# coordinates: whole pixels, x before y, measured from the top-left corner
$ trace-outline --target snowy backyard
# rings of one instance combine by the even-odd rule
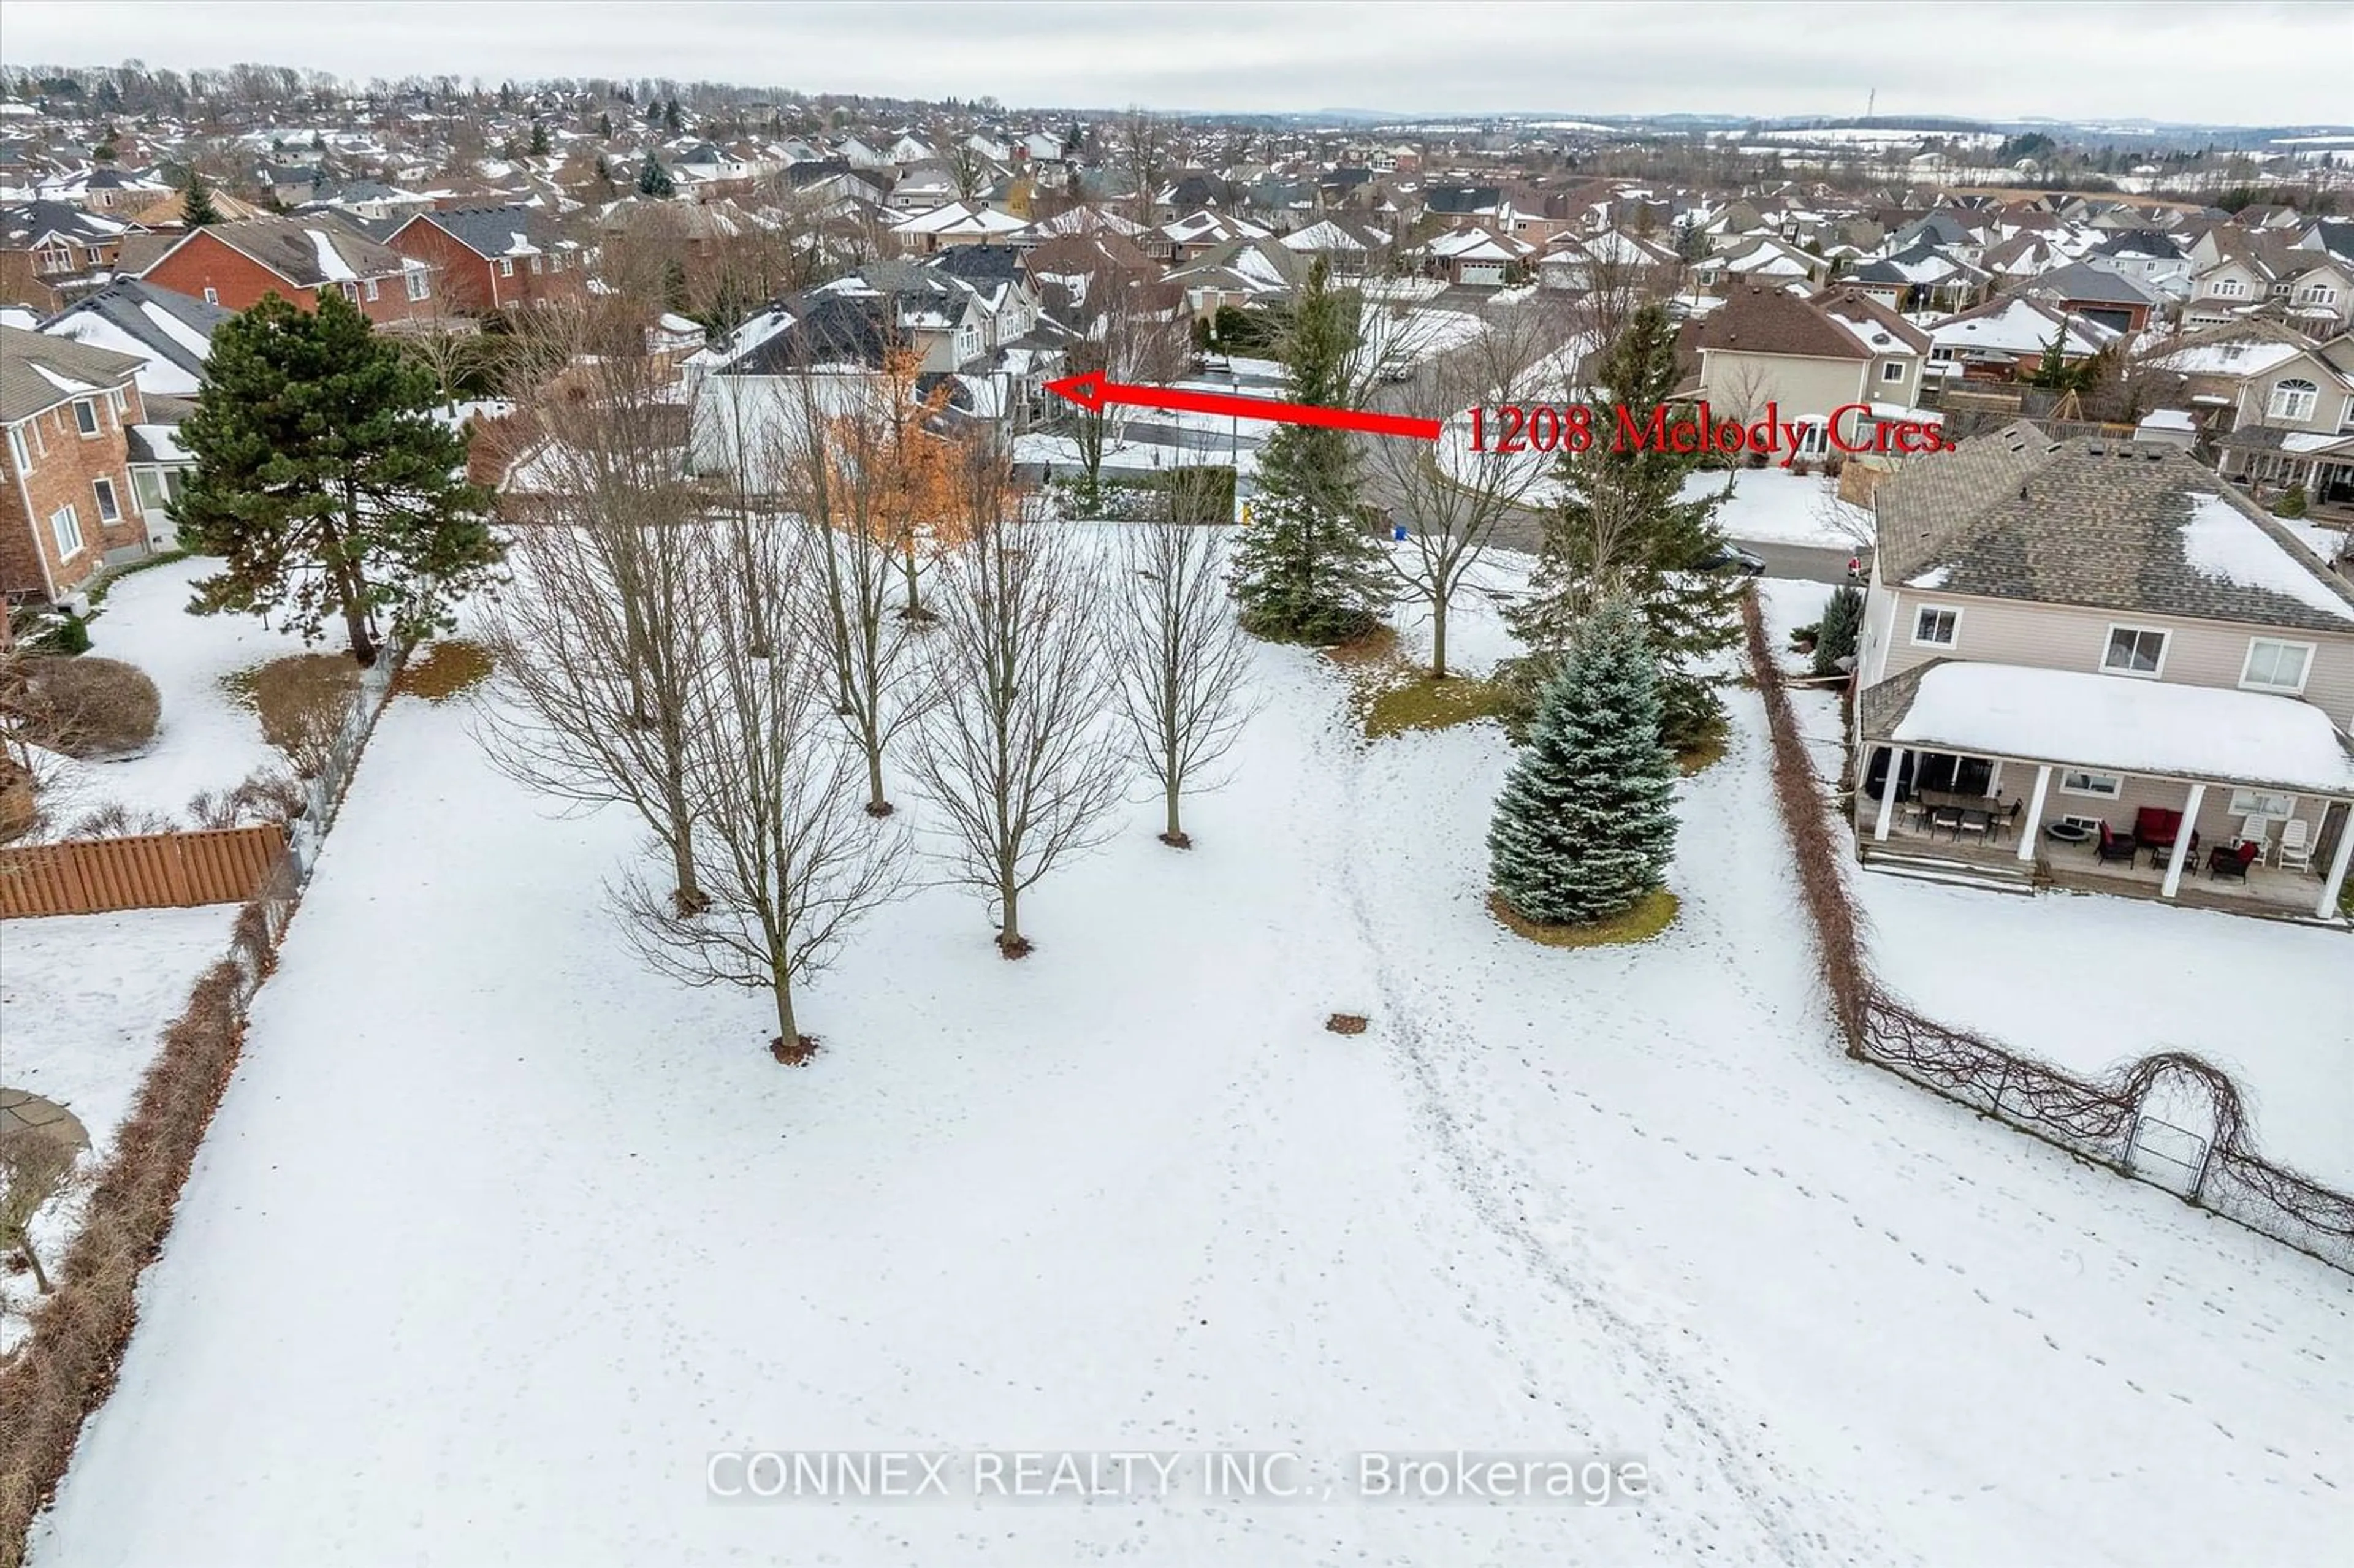
[[[1190,806],[1191,854],[1154,842],[1158,804],[1024,900],[1034,957],[1002,962],[975,900],[934,887],[883,913],[802,1001],[824,1052],[798,1072],[769,1058],[766,1000],[651,977],[610,912],[606,885],[642,849],[634,820],[557,815],[486,762],[464,705],[392,702],[321,859],[144,1298],[128,1357],[32,1547],[34,1563],[2306,1563],[2341,1552],[2354,1495],[2354,1280],[2317,1262],[1843,1058],[1824,1014],[1767,781],[1761,704],[1738,689],[1726,758],[1682,786],[1675,927],[1647,945],[1566,951],[1522,942],[1488,914],[1482,835],[1511,750],[1492,724],[1364,742],[1320,655],[1261,645],[1234,782]],[[1104,1506],[716,1507],[705,1489],[715,1449],[1284,1449],[1326,1462],[1367,1448],[1606,1455],[1643,1460],[1654,1495],[1610,1508],[1210,1505],[1196,1498]],[[2176,930],[2125,931],[2156,984],[2082,1045],[2105,1060],[2172,1044],[2280,1055],[2344,1045],[2346,936],[2160,911]],[[1871,891],[1883,930],[1992,928],[1961,967],[1882,954],[1925,1004],[2039,1040],[2053,1022],[2008,975],[2088,936],[2070,900],[1997,899],[1965,912]],[[2259,1133],[2285,1157],[2347,1143],[2343,1109],[2257,1095]],[[1510,651],[1483,595],[1457,609],[1467,669]],[[2311,1025],[2234,1042],[2222,992]],[[1820,608],[1806,588],[1776,603],[1785,625]],[[1369,1015],[1363,1035],[1327,1033],[1333,1012]]]

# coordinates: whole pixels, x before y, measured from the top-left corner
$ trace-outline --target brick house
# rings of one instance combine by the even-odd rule
[[[105,564],[145,556],[151,549],[149,522],[140,509],[129,468],[130,431],[146,417],[135,377],[141,359],[24,329],[0,325],[0,427],[5,427],[5,482],[0,483],[0,590],[12,599],[56,600],[74,591]]]
[[[60,202],[44,200],[0,206],[0,304],[23,305],[46,314],[107,283],[129,226]]]
[[[394,228],[385,244],[403,257],[426,265],[450,309],[481,313],[580,299],[587,290],[587,252],[576,241],[557,238],[541,211],[518,205],[461,207],[417,214]]]
[[[336,289],[380,326],[430,315],[432,278],[424,263],[412,261],[330,214],[308,214],[252,219],[202,228],[181,238],[139,274],[145,281],[239,312],[272,292],[305,308],[315,308],[321,290]]]

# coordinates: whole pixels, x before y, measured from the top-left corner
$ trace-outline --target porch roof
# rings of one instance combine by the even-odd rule
[[[1865,739],[1910,747],[2120,773],[2259,786],[2334,797],[2354,797],[2354,746],[2317,706],[2289,697],[2095,673],[1938,659],[1868,689],[1861,696],[1861,725]]]

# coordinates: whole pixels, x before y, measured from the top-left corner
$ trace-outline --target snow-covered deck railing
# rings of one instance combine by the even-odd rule
[[[1924,668],[1908,704],[1882,733],[1866,733],[1865,739],[1905,747],[2027,762],[2079,766],[2128,774],[2283,788],[2299,793],[2354,798],[2354,751],[2320,707],[2289,697],[2094,673],[1970,662],[1944,662]]]

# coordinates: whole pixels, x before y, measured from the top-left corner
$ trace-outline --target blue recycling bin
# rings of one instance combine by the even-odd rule
[[[1392,536],[1394,542],[1405,542],[1408,537],[1408,528],[1405,524],[1393,523]]]

